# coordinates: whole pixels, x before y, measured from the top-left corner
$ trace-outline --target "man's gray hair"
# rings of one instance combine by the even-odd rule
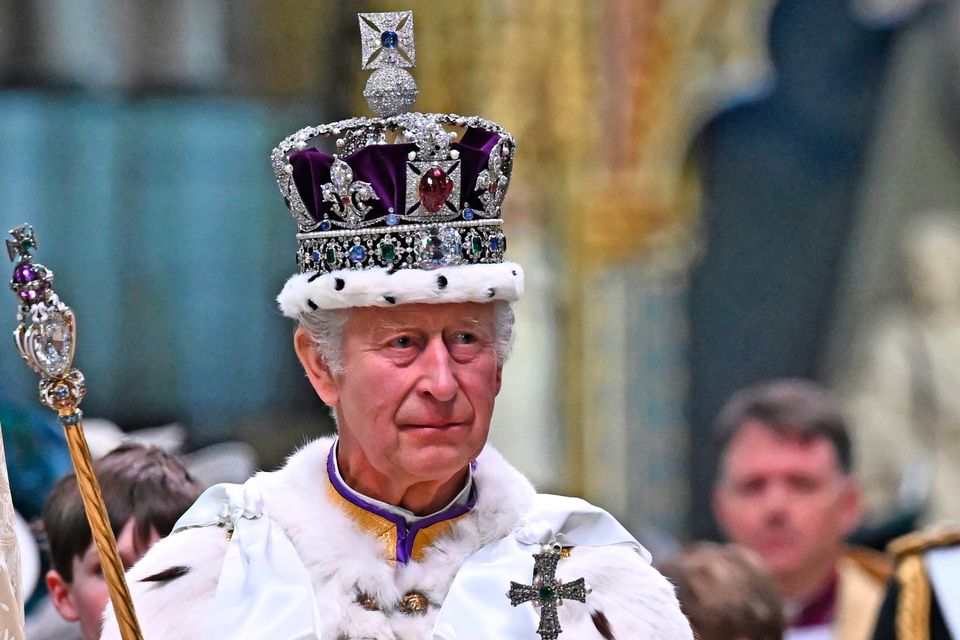
[[[300,315],[299,324],[309,335],[315,348],[322,358],[324,363],[334,375],[339,374],[343,372],[343,332],[351,313],[351,309],[318,309]],[[508,358],[512,348],[514,329],[514,315],[511,302],[500,300],[489,303],[494,305],[495,338],[494,342],[498,363],[502,366]]]

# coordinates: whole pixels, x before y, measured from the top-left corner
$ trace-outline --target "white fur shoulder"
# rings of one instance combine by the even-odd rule
[[[204,626],[194,622],[212,619],[216,614],[213,608],[213,600],[224,555],[228,546],[224,530],[216,527],[188,529],[159,541],[127,574],[127,580],[144,637],[151,640],[156,639],[177,638],[181,640],[205,640],[207,636]],[[107,606],[102,640],[121,640],[112,607]]]
[[[556,574],[566,582],[583,576],[592,589],[587,601],[587,607],[564,607],[564,632],[571,632],[564,637],[594,640],[692,640],[693,636],[689,623],[679,606],[673,585],[637,553],[627,547],[575,547],[569,558],[561,563]]]

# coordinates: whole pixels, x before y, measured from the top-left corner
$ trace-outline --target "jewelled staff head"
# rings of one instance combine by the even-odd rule
[[[37,247],[34,229],[25,223],[9,232],[13,239],[6,242],[9,257],[15,264],[10,287],[19,300],[18,325],[13,334],[21,356],[34,371],[41,376],[40,397],[44,404],[63,413],[72,413],[85,395],[84,379],[80,371],[72,368],[76,341],[76,325],[73,311],[61,302],[53,289],[53,272],[33,260],[32,253]]]
[[[497,124],[476,116],[409,112],[419,91],[407,70],[416,64],[412,12],[359,14],[362,68],[374,70],[363,92],[378,118],[359,117],[301,129],[282,141],[272,153],[272,164],[282,194],[298,226],[297,274],[289,279],[278,299],[283,313],[293,319],[310,310],[420,303],[514,301],[523,293],[522,267],[504,259],[506,248],[501,206],[512,175],[515,145],[512,135]]]

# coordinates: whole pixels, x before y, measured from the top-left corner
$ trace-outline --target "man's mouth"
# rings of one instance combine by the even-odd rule
[[[432,422],[412,423],[401,425],[401,429],[412,429],[435,430],[444,430],[459,427],[464,425],[465,421],[438,421],[436,422]]]
[[[776,533],[770,533],[760,536],[758,541],[761,547],[768,548],[782,548],[792,546],[795,542],[796,537],[788,532],[778,532]]]

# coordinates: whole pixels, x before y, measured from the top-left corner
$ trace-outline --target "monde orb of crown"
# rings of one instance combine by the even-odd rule
[[[370,77],[364,89],[363,94],[368,103],[375,112],[382,117],[386,117],[399,114],[408,111],[415,103],[419,90],[411,74],[401,68],[395,67],[385,67],[376,70]]]

